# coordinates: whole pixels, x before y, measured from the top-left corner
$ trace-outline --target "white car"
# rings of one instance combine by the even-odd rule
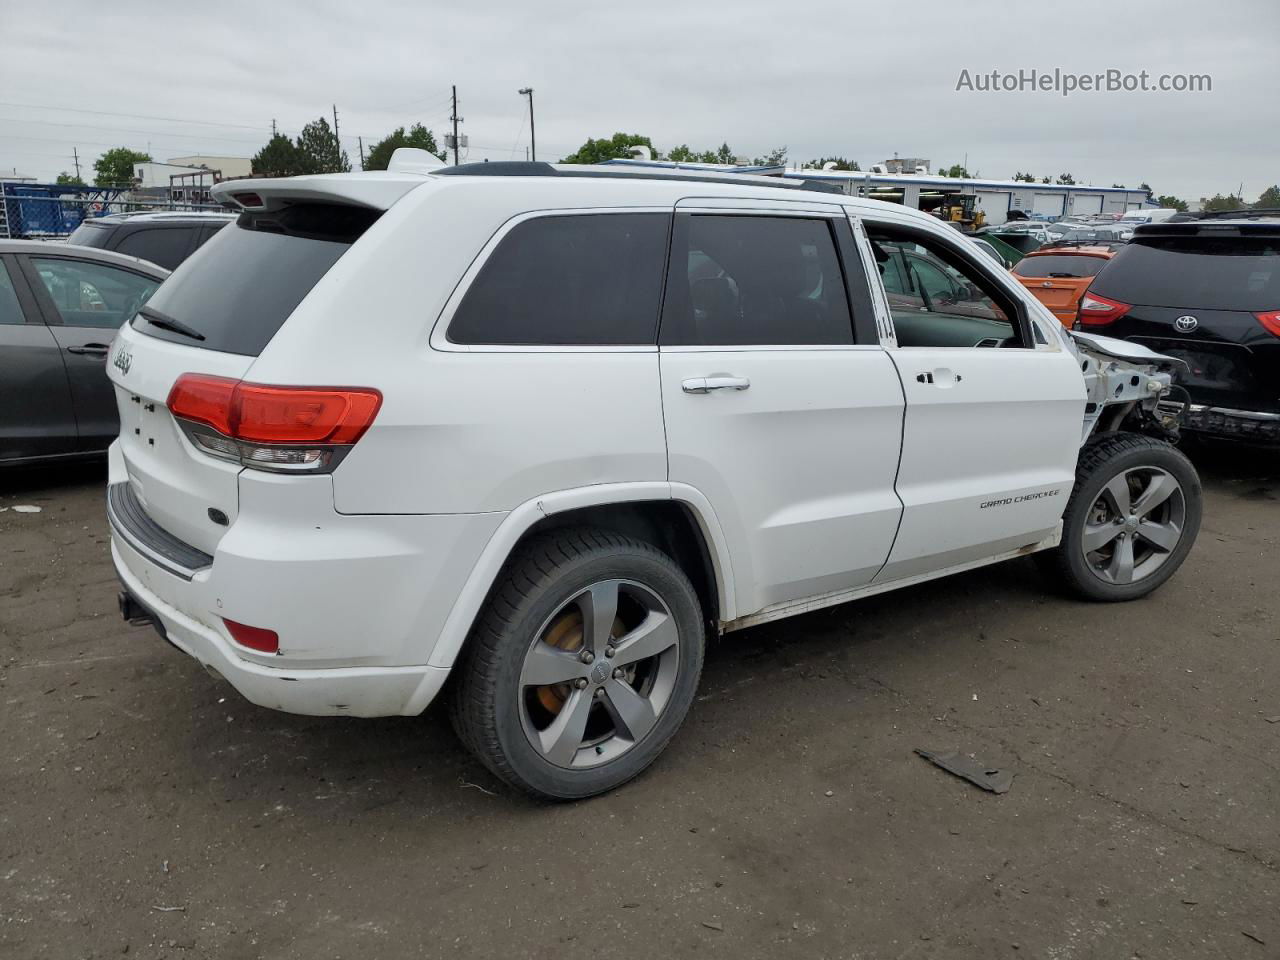
[[[151,620],[166,638],[259,705],[308,715],[415,715],[445,691],[461,738],[496,775],[534,794],[567,799],[608,791],[644,770],[677,731],[695,695],[708,637],[1042,550],[1058,581],[1086,597],[1119,601],[1145,595],[1175,572],[1197,536],[1202,497],[1193,467],[1163,439],[1170,419],[1159,407],[1174,362],[1130,343],[1073,337],[1013,279],[950,227],[906,207],[783,186],[777,181],[536,164],[477,164],[426,173],[398,161],[386,172],[224,182],[214,192],[244,212],[174,273],[115,339],[108,362],[123,426],[110,452],[108,511],[124,616]]]

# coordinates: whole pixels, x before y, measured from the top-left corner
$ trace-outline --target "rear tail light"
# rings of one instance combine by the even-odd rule
[[[228,619],[223,618],[224,623],[235,642],[240,645],[259,652],[275,654],[279,652],[279,639],[276,632],[268,629],[245,625]]]
[[[1093,293],[1086,293],[1080,301],[1077,317],[1078,323],[1084,326],[1099,326],[1111,324],[1127,313],[1131,306],[1125,303],[1109,299]]]
[[[1274,336],[1280,337],[1280,310],[1267,312],[1256,313],[1255,316],[1265,329]]]
[[[380,392],[371,388],[346,388],[270,386],[199,374],[184,374],[175,382],[166,404],[193,444],[210,455],[260,469],[282,472],[325,472],[332,469],[373,423],[382,401]]]
[[[251,192],[240,192],[232,194],[233,199],[237,201],[242,206],[248,208],[259,208],[264,206],[263,200],[259,194]]]

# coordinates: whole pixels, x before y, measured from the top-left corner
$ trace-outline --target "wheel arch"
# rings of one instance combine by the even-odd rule
[[[427,663],[432,667],[452,667],[506,562],[529,538],[547,530],[584,525],[600,527],[648,541],[672,556],[694,583],[707,616],[714,626],[737,618],[730,556],[724,534],[709,501],[694,487],[657,481],[648,483],[602,484],[547,494],[527,501],[510,512],[486,545],[454,603]]]

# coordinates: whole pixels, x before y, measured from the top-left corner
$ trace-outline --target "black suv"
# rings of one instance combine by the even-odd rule
[[[1081,301],[1075,328],[1136,342],[1185,361],[1188,367],[1176,380],[1190,395],[1183,426],[1192,431],[1244,439],[1280,441],[1280,211],[1237,211],[1225,217],[1206,216],[1194,221],[1138,226],[1133,237],[1095,278]]]
[[[220,229],[235,220],[235,214],[190,212],[140,212],[112,215],[86,220],[68,237],[68,243],[115,251],[149,261],[171,271],[175,268]]]

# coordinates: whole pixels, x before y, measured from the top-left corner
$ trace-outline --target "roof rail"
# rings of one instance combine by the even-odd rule
[[[1255,217],[1275,217],[1280,216],[1280,207],[1268,207],[1266,208],[1243,208],[1232,210],[1201,212],[1192,215],[1199,219],[1247,219]]]
[[[462,164],[431,171],[432,176],[504,176],[659,180],[758,186],[792,190],[803,190],[839,194],[843,193],[838,186],[820,181],[791,179],[744,174],[705,173],[701,171],[673,168],[644,168],[596,165],[583,165],[578,169],[565,169],[572,165],[556,166],[545,162],[527,161],[493,161]]]

